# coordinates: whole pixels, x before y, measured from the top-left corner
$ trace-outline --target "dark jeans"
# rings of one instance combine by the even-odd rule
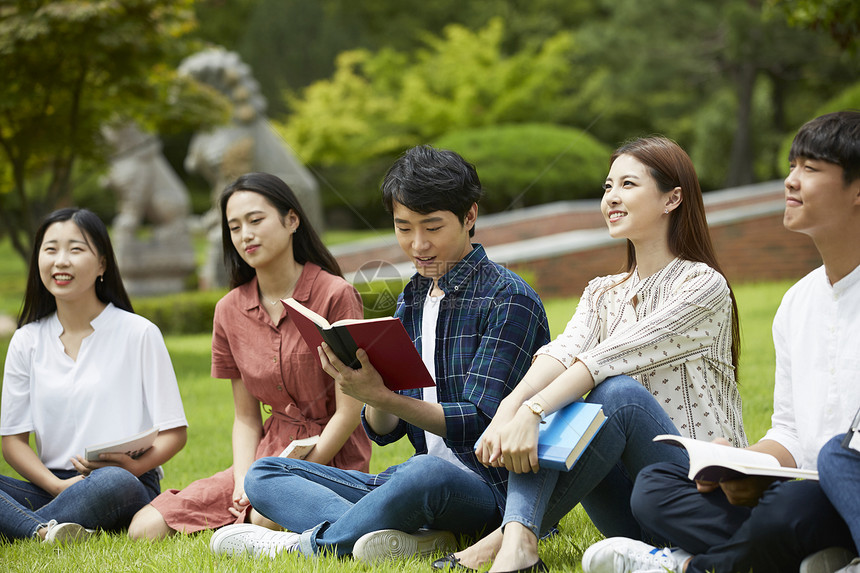
[[[694,482],[688,479],[688,465],[660,462],[640,472],[634,487],[631,503],[633,514],[655,544],[677,546],[694,555],[687,569],[687,573],[745,573],[751,570],[757,573],[797,571],[802,560],[811,553],[833,546],[841,546],[854,549],[848,528],[826,497],[816,480],[776,481],[767,490],[754,508],[731,505],[720,489],[707,494],[698,493]]]

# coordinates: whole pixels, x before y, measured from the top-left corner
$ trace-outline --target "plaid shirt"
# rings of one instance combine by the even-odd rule
[[[438,281],[445,295],[441,302],[436,331],[437,342],[435,359],[437,398],[444,411],[446,426],[445,442],[458,459],[492,486],[500,509],[504,508],[507,483],[507,470],[485,467],[478,462],[474,452],[474,444],[494,415],[500,402],[516,385],[528,370],[535,352],[549,340],[549,328],[544,308],[537,294],[518,276],[488,259],[482,246],[475,243],[473,250]],[[433,280],[415,274],[400,295],[395,315],[402,320],[416,347],[422,349],[421,322],[424,302]],[[367,423],[362,412],[362,423],[370,438],[381,445],[389,444],[407,435],[417,454],[427,453],[424,430],[401,420],[395,430],[385,435],[375,434]],[[369,485],[378,486],[385,482],[398,467],[393,466],[369,480]],[[420,400],[423,394],[421,388],[399,392]]]

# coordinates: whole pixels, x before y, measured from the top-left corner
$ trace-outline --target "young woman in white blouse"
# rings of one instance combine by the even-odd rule
[[[735,381],[739,345],[738,322],[734,296],[718,265],[709,235],[700,188],[691,160],[675,142],[659,136],[634,140],[613,152],[600,206],[611,235],[628,239],[627,272],[590,281],[575,313],[561,336],[540,350],[525,377],[501,405],[475,451],[481,463],[510,470],[507,503],[502,526],[471,547],[433,563],[435,569],[476,567],[493,559],[492,571],[545,571],[537,550],[539,536],[580,502],[603,535],[641,538],[645,535],[630,512],[629,499],[638,470],[657,461],[670,461],[687,456],[682,448],[651,442],[656,434],[673,433],[706,440],[723,437],[736,446],[747,445],[742,423],[741,401]],[[538,426],[544,416],[584,396],[586,401],[602,404],[607,421],[569,473],[539,468],[536,449]]]
[[[23,308],[6,356],[0,412],[3,457],[25,480],[0,475],[0,534],[7,539],[35,537],[49,542],[81,540],[94,533],[94,529],[114,530],[127,526],[133,515],[160,492],[160,466],[185,446],[187,425],[173,368],[161,334],[155,325],[134,313],[119,273],[107,230],[98,216],[84,209],[69,208],[53,212],[42,223],[35,236]],[[135,435],[154,427],[159,431],[152,446],[140,455],[102,454],[100,461],[87,461],[83,456],[86,447]],[[29,447],[29,434],[35,435],[38,454]]]

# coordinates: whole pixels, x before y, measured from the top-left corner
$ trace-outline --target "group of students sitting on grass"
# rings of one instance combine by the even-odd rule
[[[62,209],[45,218],[34,239],[24,304],[5,362],[0,419],[3,455],[24,480],[0,475],[0,535],[64,543],[127,527],[132,539],[152,539],[215,528],[209,543],[214,554],[273,556],[283,553],[349,555],[366,562],[440,552],[434,570],[546,571],[537,542],[579,503],[605,538],[583,552],[585,572],[675,571],[776,572],[860,571],[860,563],[848,564],[860,545],[860,452],[842,437],[860,403],[860,111],[824,114],[802,126],[790,149],[784,227],[811,236],[825,263],[787,291],[773,324],[776,363],[773,426],[761,441],[748,445],[736,377],[740,344],[737,304],[712,247],[697,175],[688,155],[670,139],[649,136],[626,143],[613,152],[600,206],[611,236],[628,240],[626,270],[590,281],[564,332],[552,341],[540,297],[522,278],[491,260],[474,236],[482,190],[475,168],[454,152],[421,146],[410,149],[391,166],[382,183],[382,201],[393,218],[396,240],[417,270],[398,298],[396,311],[436,386],[392,392],[362,349],[356,353],[361,368],[348,367],[325,345],[309,350],[280,301],[290,296],[331,321],[362,316],[361,300],[315,232],[287,184],[268,173],[246,173],[226,188],[220,198],[224,259],[232,290],[215,306],[211,376],[231,380],[234,401],[233,466],[179,490],[160,491],[160,467],[185,445],[187,424],[170,359],[158,328],[131,310],[104,223],[86,209]],[[687,451],[651,438],[670,433],[770,453],[784,466],[820,470],[820,481],[748,478],[709,482],[689,480]],[[537,432],[544,417],[577,400],[600,404],[607,419],[570,472],[541,468],[537,456]],[[139,456],[103,453],[97,462],[81,456],[85,446],[152,428],[159,429],[154,444]],[[383,446],[407,436],[415,455],[378,474],[368,473],[372,441]],[[279,455],[292,441],[315,436],[319,439],[302,459]],[[272,411],[264,423],[260,404]],[[461,540],[477,541],[457,552]],[[35,433],[38,454],[28,444]]]

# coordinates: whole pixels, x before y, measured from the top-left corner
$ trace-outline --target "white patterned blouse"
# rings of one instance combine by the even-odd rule
[[[731,360],[732,328],[732,308],[729,288],[723,276],[706,264],[676,258],[661,270],[642,281],[637,272],[594,278],[586,287],[575,313],[562,334],[539,350],[536,355],[549,355],[569,367],[578,359],[588,367],[596,385],[615,375],[630,375],[648,389],[672,420],[682,435],[705,440],[724,437],[735,446],[742,447],[747,445],[742,418],[742,405]]]

